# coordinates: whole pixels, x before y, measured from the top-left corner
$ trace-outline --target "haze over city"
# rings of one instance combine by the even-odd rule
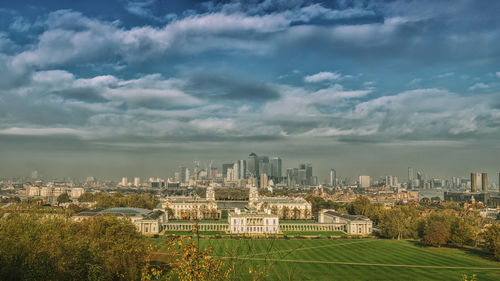
[[[293,167],[302,162],[312,162],[320,179],[327,179],[329,168],[335,168],[344,175],[356,176],[362,173],[376,175],[389,173],[403,177],[408,166],[417,167],[437,176],[466,176],[471,171],[497,172],[500,165],[500,105],[499,101],[500,79],[500,26],[498,1],[266,1],[152,1],[6,1],[0,9],[0,168],[3,176],[27,175],[34,169],[48,176],[103,177],[170,175],[180,165],[191,166],[193,160],[224,162],[244,158],[252,151],[285,158],[284,167]]]

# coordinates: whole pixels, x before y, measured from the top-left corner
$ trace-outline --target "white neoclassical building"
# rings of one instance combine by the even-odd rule
[[[162,230],[162,226],[167,223],[168,219],[165,213],[161,210],[150,210],[139,208],[121,207],[117,207],[119,208],[114,208],[103,210],[98,209],[90,211],[85,211],[78,214],[73,217],[73,220],[78,221],[83,221],[87,219],[95,216],[99,216],[105,214],[113,214],[117,216],[122,218],[129,219],[136,227],[138,231],[144,234],[159,234]]]
[[[229,233],[234,234],[274,234],[279,233],[279,219],[277,215],[273,214],[269,211],[264,212],[246,211],[240,211],[239,209],[235,209],[235,211],[228,214],[228,229]]]
[[[312,208],[311,204],[302,198],[280,197],[273,197],[259,196],[258,191],[256,187],[250,187],[249,196],[249,207],[256,210],[260,211],[269,210],[274,214],[278,215],[281,219],[310,219],[312,215]]]
[[[171,209],[173,213],[173,218],[178,219],[220,219],[221,212],[217,209],[217,205],[215,199],[215,190],[211,186],[206,189],[206,198],[193,197],[181,196],[175,196],[167,197],[162,200],[162,207],[164,210]]]
[[[319,212],[318,222],[321,224],[332,223],[339,223],[344,224],[344,231],[349,234],[353,234],[364,235],[372,233],[372,221],[368,217],[360,215],[352,215],[340,213],[334,210],[326,209]]]

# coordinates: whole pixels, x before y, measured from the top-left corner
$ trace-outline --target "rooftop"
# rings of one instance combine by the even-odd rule
[[[352,215],[341,213],[331,210],[327,210],[325,213],[329,215],[334,216],[340,217],[345,219],[353,221],[354,220],[369,220],[369,218],[365,216],[361,215]]]

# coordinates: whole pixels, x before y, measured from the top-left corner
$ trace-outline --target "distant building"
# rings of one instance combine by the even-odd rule
[[[366,175],[363,175],[359,176],[359,187],[363,188],[367,188],[370,187],[370,176]]]
[[[206,198],[201,198],[189,196],[171,196],[164,199],[162,203],[162,207],[164,210],[171,209],[173,213],[173,218],[178,219],[216,219],[220,218],[221,212],[217,210],[217,205],[215,201],[215,193],[213,187],[209,186],[206,191]]]
[[[250,153],[250,156],[249,154],[247,164],[248,170],[249,174],[250,173],[249,177],[258,177],[259,173],[259,161],[258,156],[254,153]]]
[[[249,193],[249,205],[248,203],[250,209],[259,211],[270,210],[274,214],[278,215],[278,217],[285,219],[310,219],[312,214],[311,211],[312,205],[303,198],[279,197],[273,197],[259,196],[258,191],[256,187],[251,187]]]
[[[274,180],[275,179],[281,180],[282,174],[282,159],[279,157],[273,157],[271,160],[271,176]]]
[[[114,208],[103,210],[98,209],[91,211],[85,211],[78,214],[73,217],[73,220],[78,221],[82,221],[90,218],[95,216],[99,216],[105,214],[113,214],[119,217],[129,219],[136,227],[138,231],[144,234],[157,234],[162,231],[162,227],[168,220],[166,214],[161,210],[150,210],[139,208],[135,208],[122,207],[118,208]]]
[[[234,212],[230,212],[228,216],[229,232],[233,234],[274,234],[279,233],[279,219],[277,215],[271,213],[270,211],[264,212],[247,211],[243,212],[236,208]]]
[[[122,177],[121,184],[123,186],[127,186],[128,185],[128,181],[127,177]]]
[[[330,172],[329,178],[329,182],[330,186],[335,187],[336,187],[337,183],[335,182],[337,182],[337,178],[336,171],[335,169],[331,169]]]
[[[82,188],[78,188],[78,187],[76,188],[71,188],[71,190],[70,195],[71,199],[77,199],[86,191]]]
[[[341,223],[345,224],[344,231],[349,234],[355,234],[364,235],[372,233],[372,221],[368,217],[359,215],[352,215],[340,213],[333,210],[326,209],[319,212],[318,223]]]
[[[135,177],[134,180],[134,185],[135,187],[139,187],[140,185],[140,178],[139,177]]]

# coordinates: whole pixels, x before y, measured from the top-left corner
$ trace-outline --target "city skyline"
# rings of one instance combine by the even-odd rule
[[[73,1],[4,1],[0,14],[0,177],[28,175],[34,170],[55,177],[105,177],[166,175],[181,165],[189,166],[194,160],[222,162],[243,159],[252,151],[271,157],[279,155],[283,159],[283,169],[303,163],[313,163],[315,173],[321,181],[328,180],[330,169],[335,169],[339,176],[394,175],[404,180],[408,167],[445,177],[466,175],[473,171],[497,174],[500,170],[500,49],[500,21],[496,11],[500,10],[498,1],[339,1],[226,1],[95,1],[73,4]]]

